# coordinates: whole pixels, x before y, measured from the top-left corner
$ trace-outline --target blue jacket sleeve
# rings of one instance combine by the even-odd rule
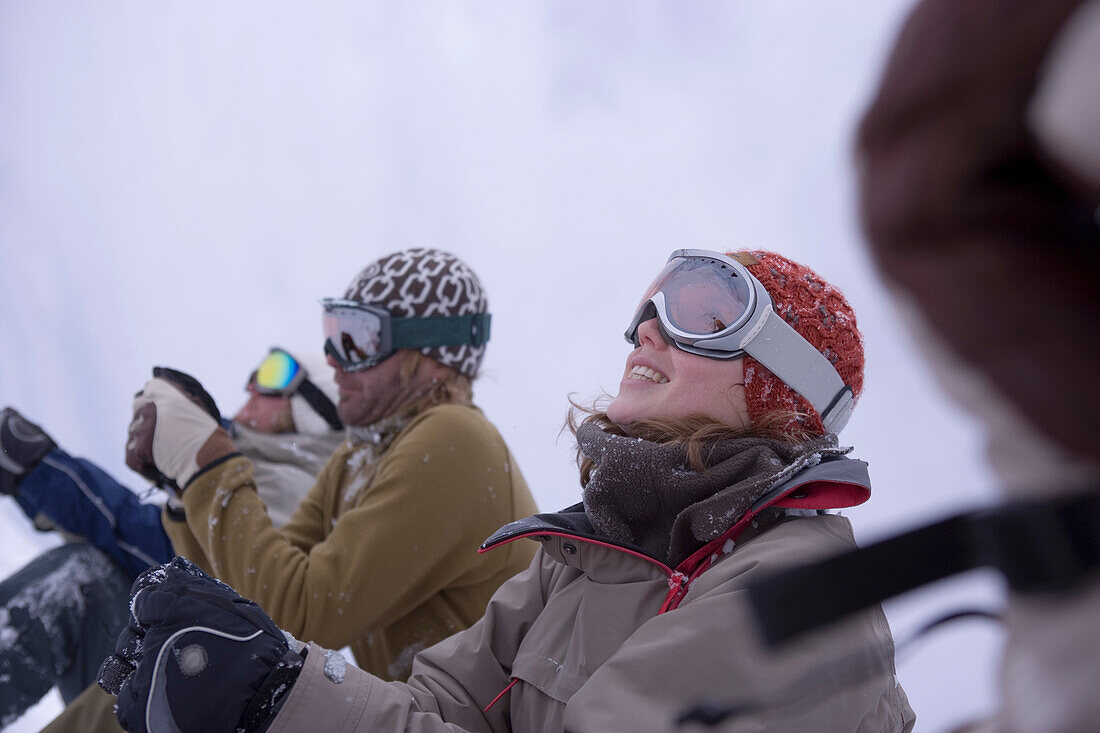
[[[161,524],[159,506],[141,503],[136,495],[89,461],[73,457],[60,449],[54,449],[42,459],[38,465],[21,480],[16,499],[23,510],[31,519],[40,514],[45,515],[60,529],[79,535],[106,553],[134,578],[150,566],[165,562],[174,556],[171,544]]]

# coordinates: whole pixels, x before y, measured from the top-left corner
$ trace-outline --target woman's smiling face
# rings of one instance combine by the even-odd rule
[[[714,359],[686,352],[667,344],[657,326],[657,318],[639,324],[637,335],[639,345],[628,356],[619,392],[607,408],[608,418],[627,430],[632,422],[644,419],[676,419],[694,415],[705,415],[734,428],[750,426],[744,383],[743,360],[739,358],[724,360]]]

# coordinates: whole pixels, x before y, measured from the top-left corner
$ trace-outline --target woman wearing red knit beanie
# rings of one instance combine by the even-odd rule
[[[837,440],[862,387],[863,350],[853,311],[839,292],[809,269],[769,252],[733,253],[678,249],[645,292],[625,334],[634,346],[627,357],[619,392],[602,411],[595,408],[573,425],[578,447],[583,502],[556,513],[536,515],[502,527],[481,546],[483,553],[514,541],[535,542],[539,547],[529,568],[500,587],[479,623],[417,654],[408,683],[388,682],[344,665],[321,647],[283,641],[262,611],[251,610],[251,629],[189,591],[200,586],[241,606],[233,593],[196,579],[196,570],[178,561],[140,587],[130,628],[145,634],[137,670],[119,694],[119,715],[137,720],[155,698],[182,731],[195,730],[193,698],[257,714],[255,729],[377,731],[674,731],[677,717],[702,699],[731,706],[722,730],[908,732],[915,717],[895,679],[892,638],[878,605],[772,653],[760,642],[746,602],[745,587],[769,572],[843,552],[855,545],[848,519],[827,510],[857,505],[871,493],[865,463],[849,458]],[[246,641],[237,653],[278,659],[267,678],[245,683],[213,669],[209,683],[161,672],[145,659],[174,658],[150,639],[172,648],[200,642],[195,622],[207,633],[232,630]],[[233,657],[210,665],[231,671]],[[275,687],[280,697],[274,702],[263,693]]]

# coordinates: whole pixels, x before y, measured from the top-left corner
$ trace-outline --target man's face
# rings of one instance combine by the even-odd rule
[[[293,431],[295,427],[293,421],[289,397],[260,394],[252,382],[246,388],[250,395],[248,401],[244,404],[233,418],[234,422],[257,432],[273,434]]]
[[[346,426],[367,426],[383,418],[405,403],[408,389],[401,384],[400,375],[401,360],[399,353],[395,353],[375,366],[361,371],[344,372],[330,355],[328,362],[334,369],[334,378],[339,391],[338,414]]]

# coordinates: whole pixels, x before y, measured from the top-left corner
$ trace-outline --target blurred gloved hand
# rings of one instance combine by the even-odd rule
[[[178,557],[166,564],[146,571],[132,585],[130,625],[120,633],[115,654],[102,662],[98,684],[109,693],[118,695],[117,714],[120,725],[131,733],[158,733],[162,731],[217,733],[224,731],[263,731],[296,681],[304,660],[297,641],[280,630],[257,604],[238,595],[232,588],[210,577],[185,558]]]
[[[220,414],[214,401],[197,380],[182,372],[162,367],[154,367],[154,376],[135,397],[126,448],[126,462],[129,467],[161,486],[172,485],[178,490],[183,488],[200,467],[195,458],[212,434],[220,430]]]
[[[18,485],[24,475],[32,470],[47,453],[58,446],[41,427],[25,419],[21,414],[11,407],[5,407],[0,414],[0,492],[7,494],[15,493]]]

